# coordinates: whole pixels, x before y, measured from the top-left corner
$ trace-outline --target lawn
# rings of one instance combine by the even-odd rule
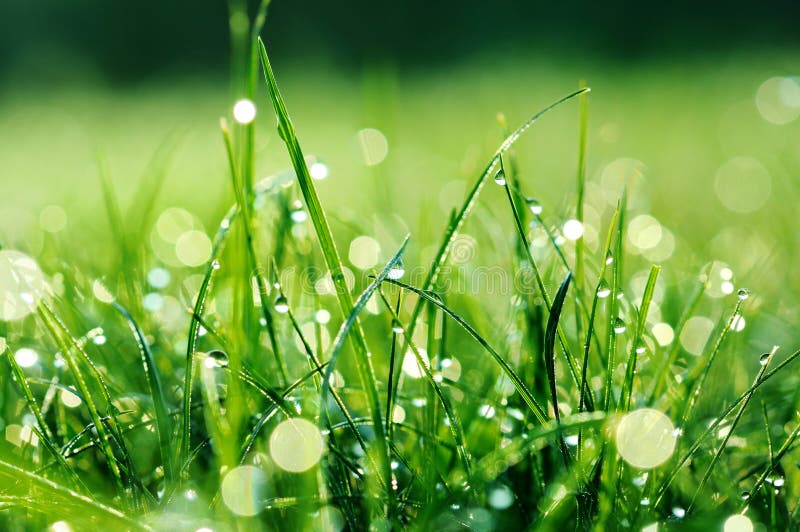
[[[800,199],[800,78],[792,77],[798,54],[762,49],[632,62],[487,53],[437,68],[410,69],[375,63],[356,72],[323,62],[298,64],[270,56],[280,94],[259,63],[252,94],[233,93],[225,79],[179,75],[122,86],[85,82],[34,83],[21,77],[6,86],[0,101],[0,165],[5,200],[0,206],[3,361],[0,365],[0,528],[11,530],[164,529],[182,530],[538,529],[789,529],[798,525],[798,337],[796,205]]]

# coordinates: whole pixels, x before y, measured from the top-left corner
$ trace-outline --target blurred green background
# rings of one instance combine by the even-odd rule
[[[665,282],[677,283],[676,275],[693,276],[710,260],[724,261],[735,272],[737,285],[749,285],[761,298],[755,302],[784,325],[799,322],[793,302],[798,279],[796,214],[800,160],[800,32],[796,32],[797,1],[662,4],[573,2],[563,5],[539,2],[335,3],[316,1],[274,2],[269,11],[265,39],[306,152],[320,157],[331,173],[318,187],[340,233],[385,234],[384,253],[409,229],[414,236],[411,252],[426,257],[448,217],[503,136],[496,115],[503,112],[512,128],[584,80],[593,90],[590,98],[587,201],[590,215],[604,220],[625,182],[630,186],[631,219],[642,213],[654,217],[662,236],[641,261],[665,263]],[[0,172],[5,200],[0,204],[2,241],[37,254],[48,246],[79,246],[69,261],[95,275],[103,275],[102,253],[108,237],[95,153],[104,153],[123,205],[130,203],[155,153],[167,162],[157,209],[182,205],[200,218],[209,232],[233,200],[217,118],[230,115],[236,95],[230,84],[228,9],[224,2],[62,2],[3,2],[0,8]],[[573,213],[578,124],[578,106],[571,103],[547,117],[517,146],[524,189],[543,201],[545,220],[557,227]],[[264,177],[290,166],[274,129],[264,89],[258,89],[257,176]],[[488,190],[479,217],[511,231],[498,190]],[[389,150],[379,164],[371,164],[358,132],[374,128]],[[52,236],[47,222],[50,204],[62,208],[68,222]],[[606,228],[587,220],[587,245],[594,251]],[[791,328],[768,326],[770,341],[780,343]]]

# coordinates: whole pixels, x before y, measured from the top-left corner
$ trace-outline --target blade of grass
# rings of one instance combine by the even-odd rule
[[[487,179],[498,167],[500,163],[500,156],[512,147],[523,134],[527,130],[545,114],[577,96],[590,91],[588,87],[573,92],[561,98],[532,116],[507,137],[498,147],[470,190],[460,208],[445,228],[444,237],[435,255],[429,272],[423,285],[423,290],[433,290],[442,268],[447,261],[452,244],[470,212],[476,203],[479,195]],[[408,335],[412,336],[423,305],[423,301],[417,301],[408,324]]]
[[[633,390],[633,383],[636,371],[636,367],[639,347],[645,329],[649,309],[653,296],[656,283],[661,267],[653,264],[646,284],[638,314],[636,326],[635,335],[632,341],[631,348],[628,359],[625,378],[623,382],[618,410],[627,411],[630,409],[630,403]]]
[[[521,239],[526,256],[533,271],[536,282],[545,304],[546,310],[552,314],[553,303],[547,291],[539,268],[531,253],[530,246],[519,213],[517,209],[507,179],[504,186],[509,205],[512,211],[518,236]],[[577,372],[575,359],[571,353],[568,340],[557,320],[555,323],[557,336],[562,347],[570,374],[579,393],[584,392],[587,394],[584,400],[591,411],[594,406],[593,394],[589,388],[584,389],[580,388],[580,380]],[[500,172],[504,171],[501,156],[500,161]]]
[[[259,292],[262,314],[265,321],[269,339],[281,379],[281,385],[285,387],[288,383],[288,378],[286,364],[281,354],[280,345],[276,337],[268,290],[261,266],[260,266],[255,248],[254,237],[249,201],[244,188],[243,179],[236,166],[230,132],[224,118],[220,123],[227,154],[235,194],[240,209],[250,269],[255,277]]]
[[[72,505],[83,510],[69,512],[70,518],[90,521],[100,517],[110,520],[107,525],[129,530],[139,530],[150,531],[150,527],[131,518],[115,508],[103,504],[93,499],[10,463],[0,460],[0,475],[7,477],[9,482],[27,483],[44,493],[47,497],[38,496],[33,499],[29,507],[34,511],[42,511],[42,505],[53,505],[53,511],[60,511],[59,515],[63,515]]]
[[[458,454],[465,472],[468,478],[471,476],[472,465],[471,464],[471,456],[467,448],[461,423],[450,401],[434,377],[428,365],[422,357],[416,345],[411,338],[405,338],[409,346],[416,359],[418,365],[422,372],[427,383],[433,390],[436,397],[443,408],[451,434],[455,443]],[[393,321],[399,321],[399,317],[383,294],[379,292],[384,305],[390,311]],[[429,427],[429,429],[436,427]]]
[[[54,436],[46,421],[41,409],[38,404],[28,383],[28,379],[16,360],[14,354],[10,348],[3,342],[2,351],[0,355],[5,354],[11,368],[14,379],[22,392],[29,409],[34,416],[39,427],[39,437],[56,461],[61,467],[69,480],[75,489],[82,493],[89,493],[88,489],[80,479],[74,470],[68,463],[57,447]]]
[[[544,354],[546,370],[547,371],[550,393],[550,398],[553,406],[556,423],[560,423],[561,416],[559,410],[556,376],[555,371],[555,342],[558,323],[572,276],[571,272],[568,272],[564,280],[560,286],[554,298],[550,312],[545,332]],[[559,433],[558,437],[560,449],[565,466],[569,467],[571,457],[563,437],[563,433]]]
[[[227,213],[220,225],[214,239],[211,255],[199,289],[191,315],[187,345],[183,391],[183,411],[180,443],[178,450],[177,468],[181,471],[185,470],[190,451],[191,427],[191,398],[193,386],[194,366],[194,354],[196,350],[200,325],[198,317],[202,318],[208,293],[214,273],[221,267],[218,258],[224,245],[234,218],[240,211],[234,206]]]
[[[703,441],[715,432],[726,418],[731,413],[745,400],[749,398],[754,392],[800,357],[800,350],[797,350],[776,366],[776,367],[757,378],[749,388],[737,397],[706,429],[692,444],[689,448],[676,462],[671,470],[666,476],[659,489],[653,503],[652,507],[657,508],[662,501],[671,484],[677,476],[683,466],[697,451],[700,447]]]
[[[466,321],[435,297],[431,296],[428,292],[391,278],[385,281],[417,294],[420,298],[430,302],[439,308],[479,343],[493,358],[509,378],[518,392],[539,422],[543,424],[549,420],[546,412],[534,397],[523,381],[511,367],[489,343],[470,325]]]
[[[172,421],[168,413],[166,400],[161,382],[161,378],[152,353],[143,333],[134,319],[128,311],[118,303],[113,303],[114,308],[124,317],[135,337],[150,391],[150,396],[153,403],[155,422],[160,448],[162,462],[166,479],[170,484],[176,480],[171,443],[173,434],[172,427]]]
[[[365,334],[358,319],[357,314],[353,315],[354,305],[344,275],[342,265],[329,224],[320,202],[292,124],[276,82],[263,41],[258,39],[261,61],[271,100],[277,117],[279,134],[286,145],[292,163],[313,225],[320,245],[325,262],[336,290],[340,308],[344,317],[354,316],[352,326],[355,331],[353,344],[357,359],[356,364],[362,385],[368,396],[367,404],[370,414],[374,421],[375,441],[381,466],[383,479],[388,483],[391,477],[390,457],[386,443],[375,373],[368,351]],[[323,395],[328,384],[328,375],[323,381]],[[387,491],[391,493],[390,487],[386,485]]]
[[[615,323],[618,313],[618,296],[622,281],[622,252],[626,198],[624,190],[623,195],[617,207],[618,217],[617,235],[614,254],[611,258],[612,280],[609,298],[607,322],[607,334],[606,373],[605,378],[603,411],[610,411],[613,400],[613,376],[616,354],[616,338]]]
[[[743,302],[743,300],[738,300],[733,312],[728,319],[717,337],[710,353],[704,365],[697,368],[701,368],[699,375],[695,374],[691,375],[687,382],[687,387],[686,406],[681,416],[680,423],[681,427],[686,426],[695,407],[708,377],[711,368],[720,350],[721,346],[737,319],[740,319]]]
[[[744,412],[755,392],[751,392],[745,396],[729,427],[720,444],[715,452],[711,461],[708,465],[697,487],[687,510],[687,513],[692,510],[707,481],[708,481],[716,465],[720,459]],[[769,365],[778,349],[776,345],[769,354],[766,360],[763,361],[756,377],[753,381],[757,382],[761,379],[767,370]]]

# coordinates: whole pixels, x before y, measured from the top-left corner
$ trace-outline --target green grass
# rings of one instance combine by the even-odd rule
[[[234,78],[234,97],[250,97],[259,108],[255,125],[222,119],[220,132],[209,133],[215,110],[229,105],[199,88],[188,103],[167,90],[134,98],[117,113],[100,98],[82,109],[95,117],[98,135],[141,105],[162,111],[168,135],[130,130],[88,158],[97,177],[74,179],[80,205],[66,208],[68,228],[56,228],[42,215],[43,232],[9,222],[3,247],[33,254],[44,272],[45,288],[23,275],[2,280],[0,290],[36,295],[27,317],[2,323],[3,348],[0,396],[0,529],[122,529],[229,530],[558,529],[722,528],[727,519],[741,513],[759,528],[789,529],[800,525],[797,434],[796,304],[789,298],[797,277],[786,268],[796,254],[790,238],[800,154],[791,136],[798,125],[768,126],[742,103],[769,74],[749,65],[725,71],[717,81],[695,64],[693,78],[673,71],[658,74],[665,85],[655,92],[645,68],[617,95],[573,85],[581,74],[552,74],[544,88],[530,79],[524,62],[477,62],[446,81],[432,73],[404,88],[388,70],[368,70],[359,98],[342,73],[290,72],[286,86],[259,39],[264,10],[247,32],[233,36],[241,66]],[[711,184],[723,161],[740,154],[758,157],[772,177],[773,192],[762,209],[745,214],[723,210]],[[375,125],[389,138],[389,156],[377,165],[360,166],[358,149],[340,138]],[[18,153],[0,147],[11,190],[24,185],[18,175],[46,170],[23,134]],[[622,429],[646,407],[662,412],[676,428],[651,440],[644,425],[627,441]],[[114,142],[129,139],[159,147],[146,165],[118,158]],[[183,129],[181,113],[196,110],[204,125]],[[332,175],[319,181],[310,167],[320,156]],[[141,168],[144,176],[131,186],[119,178]],[[26,214],[38,200],[32,192],[19,201]],[[584,235],[570,235],[569,219],[580,221]],[[50,123],[29,125],[36,139]],[[649,451],[666,451],[646,469]],[[658,256],[670,234],[675,250]],[[757,134],[731,130],[738,120]],[[366,253],[355,239],[371,235]],[[614,76],[597,73],[600,89]]]

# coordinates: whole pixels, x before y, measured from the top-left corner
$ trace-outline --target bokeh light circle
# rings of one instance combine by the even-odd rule
[[[324,451],[325,446],[323,438],[317,426],[309,421],[302,418],[290,418],[280,423],[273,431],[269,440],[270,454],[277,465],[286,471],[297,473],[306,471],[318,463]]]
[[[652,469],[666,462],[673,454],[676,444],[675,428],[671,420],[663,413],[657,410],[648,408],[643,408],[632,411],[625,415],[619,423],[616,430],[616,441],[618,452],[625,461],[632,466],[642,469]]]

